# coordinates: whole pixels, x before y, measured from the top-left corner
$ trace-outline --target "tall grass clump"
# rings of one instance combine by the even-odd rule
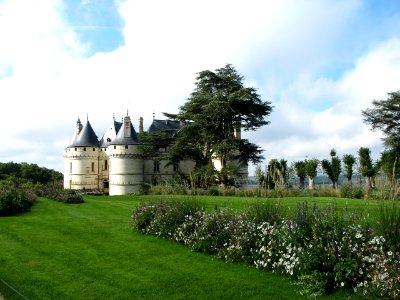
[[[397,299],[400,295],[400,267],[399,256],[391,245],[398,242],[387,242],[384,236],[377,233],[361,216],[337,207],[335,202],[322,209],[315,202],[312,206],[306,201],[298,205],[296,212],[290,215],[283,211],[277,202],[258,202],[252,207],[248,207],[242,214],[226,208],[216,209],[210,212],[196,208],[179,213],[181,205],[178,201],[165,203],[161,200],[158,204],[146,205],[136,208],[133,214],[135,227],[145,233],[159,235],[183,243],[194,250],[217,256],[228,261],[245,262],[258,268],[287,275],[295,279],[300,293],[314,297],[341,289],[368,297],[389,298]],[[391,225],[397,217],[399,210],[393,211],[389,207],[384,219]]]
[[[377,223],[378,230],[382,235],[385,238],[388,250],[392,251],[398,255],[400,255],[400,203],[397,201],[381,201],[379,204],[379,211]]]

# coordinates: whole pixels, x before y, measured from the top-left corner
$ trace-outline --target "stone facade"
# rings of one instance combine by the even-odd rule
[[[83,126],[79,118],[76,124],[76,128],[69,146],[63,152],[64,164],[64,189],[98,191],[115,195],[139,194],[143,183],[157,184],[163,181],[172,179],[177,176],[190,174],[195,166],[195,162],[190,160],[181,161],[177,164],[168,165],[168,161],[162,160],[145,159],[141,153],[141,143],[128,115],[120,122],[114,121],[99,141],[89,121]],[[181,128],[179,122],[168,120],[158,120],[154,119],[148,131],[153,132],[165,130],[173,131]],[[241,166],[241,173],[242,181],[247,182],[247,166]],[[143,132],[143,119],[139,118],[139,133]],[[167,147],[161,151],[168,151]],[[237,137],[240,137],[240,130]]]

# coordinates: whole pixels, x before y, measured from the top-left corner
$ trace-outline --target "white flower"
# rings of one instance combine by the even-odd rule
[[[341,287],[344,287],[344,282],[341,282]]]
[[[388,256],[392,256],[393,252],[392,254],[392,251],[390,251],[386,254],[388,254]]]

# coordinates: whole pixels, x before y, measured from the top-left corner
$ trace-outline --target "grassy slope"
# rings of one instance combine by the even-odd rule
[[[131,230],[130,219],[132,210],[143,197],[85,197],[86,203],[77,205],[68,205],[42,199],[34,206],[31,212],[20,216],[0,218],[0,277],[30,299],[121,299],[144,298],[184,299],[301,299],[288,279],[239,264],[228,264],[207,255],[192,252],[186,247],[173,242],[137,233]],[[241,208],[248,200],[244,201],[237,198],[205,197],[203,201],[208,201],[210,207],[226,205]],[[0,292],[8,299],[21,299],[0,281]],[[285,199],[285,203],[295,207],[295,199]]]

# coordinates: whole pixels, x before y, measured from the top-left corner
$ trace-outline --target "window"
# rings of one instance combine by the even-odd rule
[[[160,162],[158,161],[154,161],[154,172],[159,172],[160,170]]]
[[[86,147],[85,146],[84,151],[86,151]]]
[[[114,144],[114,149],[116,149],[116,146]]]
[[[95,148],[92,148],[93,151],[95,151]]]
[[[108,168],[108,162],[106,159],[105,162],[104,169],[107,170]]]
[[[173,165],[173,170],[174,172],[178,172],[179,170],[179,162],[175,162]]]
[[[128,149],[128,145],[125,145],[125,149]]]
[[[72,173],[72,162],[70,162],[70,173]]]
[[[91,164],[91,171],[94,172],[94,168],[95,164],[93,161]]]
[[[77,151],[77,148],[75,148],[75,151]]]

